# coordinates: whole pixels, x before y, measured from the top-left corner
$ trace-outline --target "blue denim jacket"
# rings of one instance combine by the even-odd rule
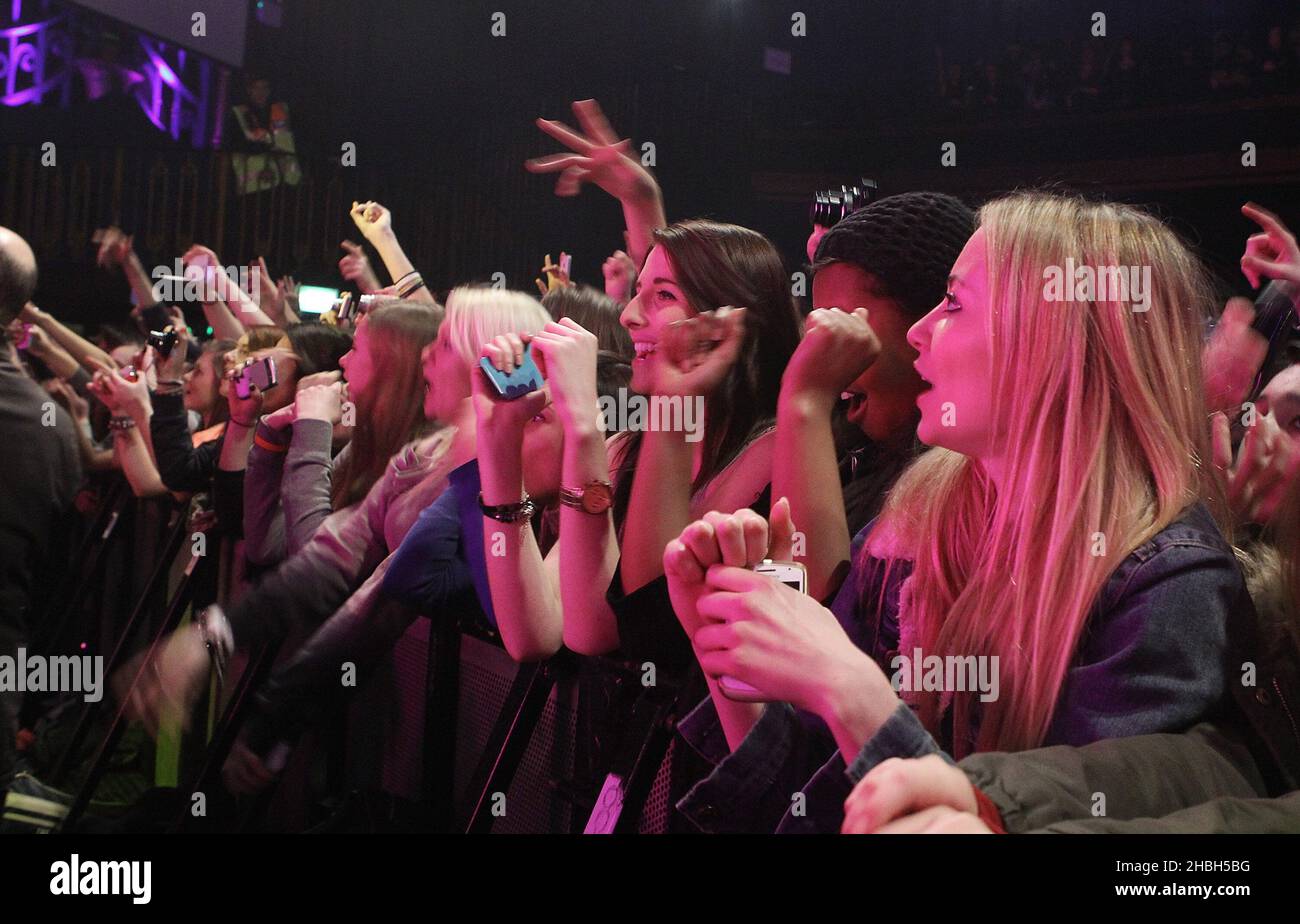
[[[1234,555],[1206,509],[1199,503],[1124,559],[1104,585],[1060,694],[1045,743],[1078,745],[1101,739],[1182,730],[1229,708],[1227,624],[1256,618]],[[842,818],[842,803],[854,784],[883,759],[941,753],[950,742],[936,742],[903,703],[847,766],[822,720],[783,704],[771,704],[735,752],[729,754],[711,699],[705,701],[678,725],[679,732],[715,769],[678,803],[679,810],[705,831],[837,832]],[[883,561],[860,553],[870,526],[853,540],[853,568],[831,607],[855,644],[873,656],[886,672],[898,643],[897,588],[910,569],[896,562],[882,588]]]

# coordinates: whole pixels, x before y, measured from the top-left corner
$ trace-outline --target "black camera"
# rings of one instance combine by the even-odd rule
[[[158,331],[150,331],[147,340],[148,345],[156,349],[161,357],[165,358],[169,356],[176,343],[178,335],[174,328],[169,327],[164,330]]]
[[[855,187],[842,186],[838,189],[823,190],[815,192],[809,215],[811,224],[829,228],[854,211],[868,205],[879,197],[879,189],[876,180],[862,178]]]

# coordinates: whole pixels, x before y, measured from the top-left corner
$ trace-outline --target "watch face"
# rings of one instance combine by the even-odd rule
[[[610,488],[604,484],[598,483],[589,484],[584,490],[582,501],[583,509],[587,512],[593,514],[602,513],[609,509],[612,504],[612,498]]]

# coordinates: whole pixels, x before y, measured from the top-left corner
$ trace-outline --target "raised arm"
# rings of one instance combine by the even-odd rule
[[[165,495],[168,490],[151,455],[147,439],[153,407],[144,381],[130,381],[119,371],[100,364],[88,389],[104,403],[113,415],[114,454],[135,495],[139,497],[151,497]]]
[[[838,489],[839,471],[830,417],[837,398],[870,366],[879,352],[880,344],[867,322],[867,310],[861,307],[851,314],[833,309],[817,309],[808,316],[804,337],[783,374],[777,417],[777,445],[772,464],[772,497],[788,499],[792,520],[805,526],[802,563],[807,568],[807,594],[820,601],[836,591],[848,564],[850,543],[842,492]]]
[[[399,296],[431,304],[437,302],[426,284],[412,289],[417,274],[411,262],[400,245],[393,229],[391,212],[376,202],[354,203],[350,213],[358,228],[379,254],[389,273],[393,283],[397,287]]]
[[[61,323],[50,313],[42,310],[29,302],[20,312],[20,319],[34,325],[48,335],[53,344],[61,348],[92,372],[95,370],[85,363],[89,357],[112,369],[116,364],[108,354]]]
[[[137,306],[142,308],[154,304],[158,301],[154,293],[153,282],[133,248],[133,235],[126,235],[119,227],[112,226],[96,231],[91,240],[99,245],[97,264],[104,268],[116,266],[122,270],[130,287]]]
[[[195,245],[182,257],[187,273],[202,274],[204,311],[217,336],[235,339],[242,335],[244,327],[250,325],[276,326],[274,320],[260,309],[255,302],[228,274],[213,251],[200,245]],[[225,318],[222,313],[223,309],[231,317]]]
[[[482,519],[483,546],[490,551],[485,557],[492,606],[505,648],[517,662],[548,658],[560,648],[564,632],[556,561],[544,561],[528,518],[508,522],[485,515]],[[532,419],[544,413],[550,401],[550,390],[545,388],[510,401],[491,394],[485,378],[475,371],[470,374],[477,421],[482,504],[489,506],[520,504],[526,496],[523,455],[525,429]],[[484,346],[484,353],[499,370],[510,372],[523,355],[524,343],[516,334],[501,335]]]
[[[530,160],[525,164],[528,170],[539,173],[560,173],[554,191],[561,196],[576,196],[584,182],[592,182],[620,201],[623,209],[628,235],[628,253],[638,269],[643,265],[652,245],[652,234],[655,229],[665,227],[667,223],[661,190],[653,176],[633,154],[630,139],[619,140],[596,100],[575,101],[572,108],[582,130],[578,132],[563,123],[539,118],[536,123],[539,128],[568,148],[570,153],[555,154]]]

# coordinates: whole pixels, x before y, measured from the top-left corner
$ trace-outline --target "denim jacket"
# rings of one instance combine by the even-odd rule
[[[1206,509],[1198,504],[1124,559],[1107,581],[1094,607],[1061,691],[1045,744],[1082,744],[1108,738],[1184,730],[1197,722],[1226,714],[1230,700],[1228,677],[1236,672],[1227,643],[1228,624],[1254,623],[1255,613],[1234,555]],[[900,703],[891,717],[847,764],[822,721],[781,702],[769,705],[741,745],[729,754],[712,702],[706,700],[679,724],[679,732],[715,769],[678,803],[678,809],[705,831],[837,832],[841,821],[843,800],[862,777],[883,759],[942,753],[952,742],[936,742],[906,705]],[[898,643],[898,586],[909,569],[895,565],[885,588],[878,583],[885,570],[880,560],[860,553],[870,526],[854,539],[854,566],[831,607],[853,641],[886,669]]]

